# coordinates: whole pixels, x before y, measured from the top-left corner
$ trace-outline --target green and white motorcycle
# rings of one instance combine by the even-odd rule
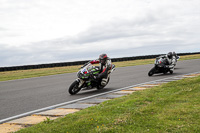
[[[100,75],[100,68],[98,66],[94,66],[90,63],[86,63],[88,64],[83,65],[79,71],[78,70],[77,77],[78,77],[70,86],[68,90],[68,92],[72,95],[74,95],[78,93],[79,91],[84,90],[88,90],[96,88],[97,89],[102,89],[108,84],[110,79],[110,75],[115,69],[115,65],[112,64],[112,66],[110,70],[108,71],[108,75],[106,80],[106,84],[105,85],[101,85],[101,80],[94,79],[93,77],[98,75],[99,73]]]

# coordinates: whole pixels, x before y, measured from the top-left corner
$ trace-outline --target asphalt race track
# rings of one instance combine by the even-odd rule
[[[88,91],[84,92],[84,91],[80,92],[76,95],[72,96],[68,93],[68,89],[71,83],[77,78],[75,73],[63,74],[33,78],[18,80],[8,81],[4,81],[0,82],[0,120],[3,119],[24,113],[46,107],[61,103],[70,101],[81,98],[117,89],[129,86],[136,84],[152,81],[169,77],[181,75],[200,71],[200,59],[191,60],[181,61],[178,62],[176,68],[173,75],[169,74],[163,75],[164,74],[157,75],[151,76],[153,77],[148,77],[148,72],[153,66],[153,64],[147,65],[134,66],[126,67],[116,68],[116,70],[112,73],[110,82],[105,89],[101,90],[95,90],[95,89]]]

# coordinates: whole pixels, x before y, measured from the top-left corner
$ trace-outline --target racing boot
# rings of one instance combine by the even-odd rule
[[[106,86],[107,84],[107,82],[108,78],[102,78],[101,84],[102,86]]]

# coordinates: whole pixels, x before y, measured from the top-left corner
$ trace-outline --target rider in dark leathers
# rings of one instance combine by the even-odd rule
[[[89,63],[94,64],[95,64],[99,63],[100,73],[98,76],[93,76],[93,78],[98,80],[102,80],[101,85],[105,85],[107,81],[107,78],[109,70],[111,70],[112,66],[111,59],[106,55],[108,54],[101,54],[98,59],[90,61]]]

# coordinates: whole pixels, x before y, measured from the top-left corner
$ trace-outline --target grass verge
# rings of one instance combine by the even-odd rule
[[[22,70],[12,71],[0,72],[0,81],[14,80],[19,79],[29,78],[36,77],[52,75],[67,73],[77,72],[81,66],[82,65],[77,65],[79,66],[70,66],[62,67],[46,68],[38,69]],[[121,67],[132,66],[138,65],[153,64],[155,59],[146,59],[144,60],[135,60],[131,61],[115,62],[114,63],[117,67]],[[200,59],[200,54],[195,54],[197,55],[193,55],[181,56],[180,62],[182,60],[199,59]]]
[[[163,132],[174,132],[179,133],[186,132],[190,133],[191,132],[195,133],[200,131],[200,89],[200,75],[199,77],[183,79],[183,80],[171,82],[148,90],[138,91],[132,94],[104,102],[98,105],[80,111],[73,114],[69,114],[63,118],[61,118],[47,122],[43,122],[31,127],[19,131],[16,133],[34,133],[38,132],[43,133],[52,133],[56,132],[65,133],[72,133],[85,132],[89,133],[100,132],[107,132],[111,133],[122,132],[126,132],[130,133],[137,132]]]

